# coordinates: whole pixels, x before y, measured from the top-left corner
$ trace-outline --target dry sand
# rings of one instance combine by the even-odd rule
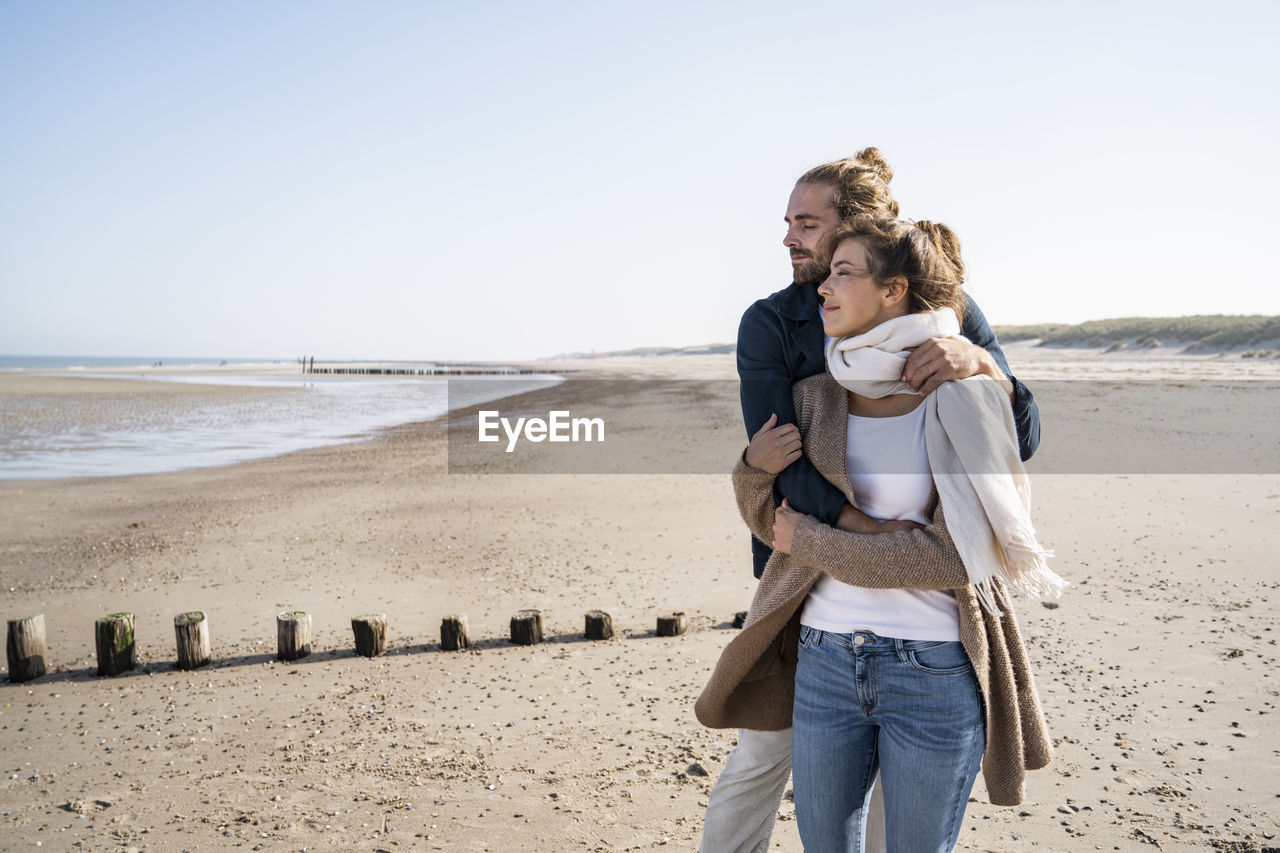
[[[736,735],[698,726],[691,706],[753,591],[747,535],[734,509],[726,461],[723,475],[449,475],[441,423],[404,426],[371,440],[223,468],[138,477],[0,483],[0,547],[5,617],[46,614],[51,673],[29,684],[0,683],[0,850],[399,850],[605,850],[696,847],[708,792]],[[1027,802],[1016,809],[989,806],[979,780],[959,848],[984,851],[1165,850],[1259,851],[1280,846],[1275,610],[1280,476],[1044,475],[1035,481],[1038,527],[1074,586],[1056,609],[1023,606],[1021,613],[1058,754],[1050,768],[1029,775]],[[140,667],[132,674],[103,680],[94,675],[92,620],[119,609],[136,612]],[[733,377],[731,356],[585,363],[590,370],[673,379],[665,398],[679,405],[682,375]],[[174,669],[173,615],[194,608],[208,612],[216,663],[193,673]],[[313,613],[317,651],[299,662],[275,661],[275,613],[297,607]],[[392,646],[384,658],[362,659],[351,652],[350,616],[371,611],[388,613]],[[543,610],[549,642],[520,648],[506,642],[509,616],[529,607]],[[736,397],[714,382],[693,405],[729,422],[706,442],[737,432]],[[475,647],[459,654],[439,650],[439,622],[450,612],[468,615]],[[1014,358],[1027,379],[1062,376],[1062,359],[1027,350]],[[610,611],[618,636],[602,643],[582,640],[583,612]],[[674,609],[689,614],[689,632],[674,639],[653,636],[655,618]],[[776,823],[774,850],[801,850],[789,801]],[[1121,362],[1078,355],[1109,376]]]

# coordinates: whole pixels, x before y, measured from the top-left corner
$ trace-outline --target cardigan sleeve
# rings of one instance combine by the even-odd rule
[[[946,526],[942,509],[939,504],[930,525],[919,529],[872,534],[850,533],[821,523],[811,517],[802,518],[793,536],[790,556],[793,563],[823,570],[837,580],[855,586],[884,589],[948,590],[969,586],[969,578]]]
[[[771,547],[773,540],[772,531],[776,506],[773,494],[773,486],[776,476],[750,466],[746,463],[744,450],[734,469],[732,477],[735,495],[741,516],[754,536]]]

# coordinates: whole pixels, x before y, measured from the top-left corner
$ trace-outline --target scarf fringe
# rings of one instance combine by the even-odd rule
[[[993,582],[995,577],[988,577],[980,581],[973,583],[974,592],[982,608],[989,612],[997,619],[1002,618],[1004,614],[999,605],[999,591]]]
[[[1008,607],[1007,595],[1003,603],[999,588],[992,581],[999,578],[1006,590],[1011,590],[1030,600],[1058,599],[1070,584],[1050,569],[1046,560],[1055,556],[1054,552],[1038,545],[1033,534],[1029,536],[1023,531],[1016,532],[1011,541],[1000,546],[1002,566],[989,576],[974,582],[973,587],[982,607],[998,619],[1004,616],[1000,606]]]
[[[1069,584],[1049,568],[1047,560],[1054,556],[1054,552],[1040,547],[1033,537],[1029,542],[1016,535],[1013,540],[1002,544],[1003,571],[999,572],[1007,586],[1032,599],[1059,598]]]

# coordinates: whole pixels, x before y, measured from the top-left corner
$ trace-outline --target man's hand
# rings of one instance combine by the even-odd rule
[[[745,461],[750,467],[776,475],[802,455],[802,445],[798,428],[793,424],[787,424],[780,427],[775,426],[778,419],[775,412],[752,438],[745,455]]]
[[[1013,394],[1012,384],[987,350],[967,341],[955,338],[931,338],[913,350],[908,358],[901,380],[923,396],[927,396],[944,382],[961,379],[980,374],[988,375],[1000,382],[1008,394]]]
[[[872,535],[883,532],[881,522],[868,516],[846,502],[835,525],[838,529],[854,533]]]
[[[882,522],[867,515],[849,504],[845,504],[836,525],[837,529],[860,534],[873,535],[904,530],[920,529],[925,526],[909,520],[892,520]]]
[[[807,516],[792,509],[784,497],[782,504],[775,512],[775,519],[773,527],[773,550],[788,554],[791,550],[793,535],[800,521]]]

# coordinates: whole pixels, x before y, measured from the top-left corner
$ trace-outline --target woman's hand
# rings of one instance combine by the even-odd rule
[[[786,554],[790,554],[794,533],[801,520],[807,516],[792,509],[785,497],[781,506],[776,509],[773,530],[773,550]]]
[[[802,444],[798,429],[793,423],[775,427],[778,419],[775,412],[752,438],[746,451],[745,460],[750,467],[776,475],[802,455]]]

